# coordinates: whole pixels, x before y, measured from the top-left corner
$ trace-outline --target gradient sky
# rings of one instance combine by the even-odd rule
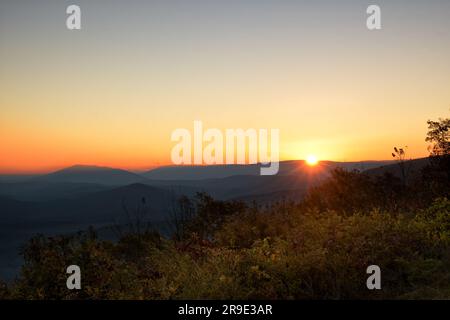
[[[448,116],[450,108],[450,1],[341,1],[229,0],[99,1],[42,1],[0,0],[0,172],[41,172],[75,164],[92,164],[135,169],[170,163],[171,133],[176,128],[192,128],[194,120],[202,120],[206,128],[280,128],[282,159],[303,159],[308,154],[315,154],[321,159],[346,161],[390,158],[391,147],[408,145],[408,155],[413,158],[427,155],[425,139],[427,120]],[[79,4],[82,11],[82,31],[66,30],[66,7],[71,4]],[[366,27],[366,9],[369,4],[378,4],[382,11],[382,31],[369,31]]]

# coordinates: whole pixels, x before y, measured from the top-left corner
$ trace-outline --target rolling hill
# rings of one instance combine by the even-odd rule
[[[55,172],[37,177],[31,180],[41,182],[64,182],[85,183],[89,183],[107,185],[114,185],[119,186],[138,182],[144,179],[143,177],[125,170],[106,167],[80,165],[76,165]]]
[[[430,160],[427,156],[427,158],[422,158],[404,161],[404,165],[406,177],[408,179],[413,178],[419,174],[423,168],[430,164]],[[402,174],[401,172],[401,168],[397,162],[392,164],[386,165],[364,171],[370,175],[378,175],[391,174],[396,177],[401,178]]]

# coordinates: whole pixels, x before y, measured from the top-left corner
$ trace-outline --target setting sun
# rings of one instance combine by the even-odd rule
[[[316,156],[314,155],[308,155],[306,159],[306,163],[311,166],[313,166],[317,164],[318,162],[318,160]]]

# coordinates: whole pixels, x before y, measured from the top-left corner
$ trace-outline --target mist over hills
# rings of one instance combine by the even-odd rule
[[[105,190],[111,188],[108,186],[99,184],[80,182],[81,183],[65,182],[51,182],[42,180],[32,181],[12,183],[14,182],[0,183],[0,194],[23,201],[33,201],[37,202],[48,201],[56,199],[76,198],[77,197],[94,192]]]
[[[22,201],[17,200],[6,196],[0,195],[0,218],[3,224],[13,221],[17,221],[20,219],[19,215],[28,215],[32,213],[33,203]]]
[[[64,215],[71,218],[81,218],[90,222],[94,216],[98,221],[107,223],[117,221],[124,217],[127,211],[134,212],[145,207],[148,211],[151,219],[156,220],[164,220],[169,215],[170,204],[176,200],[175,195],[169,191],[139,183],[132,184],[111,189],[92,193],[75,199],[65,200],[60,200],[60,204],[63,206],[69,205],[70,209],[65,211]]]
[[[164,219],[167,215],[169,205],[174,201],[174,194],[166,190],[142,184],[133,184],[101,191],[94,192],[74,198],[59,199],[37,202],[16,200],[10,197],[0,196],[1,218],[9,220],[24,220],[42,223],[42,219],[51,219],[55,221],[79,222],[94,223],[113,223],[125,214],[125,209],[133,211],[144,202],[146,207],[152,212],[152,218],[159,220]]]

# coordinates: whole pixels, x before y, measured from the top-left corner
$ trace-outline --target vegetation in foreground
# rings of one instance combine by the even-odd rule
[[[216,201],[204,193],[193,199],[181,199],[172,219],[174,234],[171,239],[164,238],[150,228],[131,228],[116,242],[99,240],[93,230],[76,235],[49,238],[38,236],[30,240],[23,250],[25,262],[19,276],[11,286],[0,285],[0,298],[7,299],[450,299],[450,230],[449,141],[448,137],[449,119],[429,123],[429,141],[433,143],[430,164],[418,176],[407,181],[393,176],[373,177],[357,172],[336,170],[326,182],[310,191],[307,197],[298,203],[283,202],[264,207],[237,202]],[[373,264],[380,265],[382,272],[382,290],[368,290],[366,286],[366,267]],[[82,290],[68,290],[66,286],[66,267],[73,264],[80,266],[82,273]],[[399,166],[405,165],[400,157]]]

